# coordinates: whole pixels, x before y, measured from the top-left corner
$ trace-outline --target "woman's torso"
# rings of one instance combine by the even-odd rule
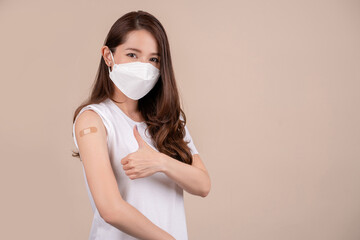
[[[149,134],[145,133],[146,123],[142,122],[136,122],[130,118],[109,98],[98,104],[91,104],[82,108],[77,117],[85,110],[90,109],[99,114],[102,119],[107,131],[108,147],[111,164],[118,186],[122,198],[138,210],[151,221],[159,227],[169,233],[178,240],[188,240],[185,212],[183,198],[183,189],[178,186],[175,182],[162,172],[158,172],[150,176],[131,180],[125,173],[120,162],[122,158],[133,152],[137,151],[138,144],[133,134],[134,125],[136,124],[140,135],[151,147],[158,151],[155,147]],[[97,239],[103,239],[110,240],[115,239],[119,240],[136,239],[105,222],[100,216],[95,204],[88,185],[84,168],[82,164],[86,186],[94,215],[89,238],[90,240]],[[75,123],[74,121],[73,130],[74,140],[77,147],[74,129]]]

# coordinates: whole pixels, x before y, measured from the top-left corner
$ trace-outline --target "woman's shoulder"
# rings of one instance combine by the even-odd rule
[[[85,106],[81,109],[79,113],[84,111],[87,110],[93,110],[102,114],[103,115],[109,115],[111,112],[110,107],[108,103],[107,99],[106,99],[101,102],[97,103],[92,103]]]
[[[107,103],[106,104],[106,100],[103,101],[99,103],[92,103],[85,106],[81,109],[78,115],[79,117],[79,115],[87,110],[93,111],[94,112],[100,117],[104,124],[107,128],[111,128],[112,122],[111,116],[112,117],[111,111]],[[95,116],[91,113],[89,114],[84,114],[91,117]]]

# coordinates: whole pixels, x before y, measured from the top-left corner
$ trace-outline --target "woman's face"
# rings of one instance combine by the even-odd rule
[[[126,42],[118,46],[113,54],[114,59],[116,64],[126,63],[138,61],[151,64],[159,69],[160,69],[160,55],[158,51],[156,39],[152,35],[152,34],[142,28],[141,30],[136,30],[129,32],[127,38]],[[107,60],[107,64],[111,66],[114,64],[111,57],[110,52],[108,52]]]

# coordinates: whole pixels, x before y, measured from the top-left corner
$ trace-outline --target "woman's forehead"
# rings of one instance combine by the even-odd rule
[[[156,54],[158,52],[157,43],[156,39],[154,38],[152,34],[145,30],[136,30],[138,31],[133,31],[128,34],[126,42],[119,46],[124,52],[125,50],[132,51],[136,51],[142,53]]]

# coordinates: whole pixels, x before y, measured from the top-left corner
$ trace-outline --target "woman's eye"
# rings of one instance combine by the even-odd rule
[[[155,61],[155,62],[159,62],[159,59],[157,58],[151,58],[156,60]]]
[[[137,55],[133,53],[130,53],[126,54],[126,55],[132,58],[135,58],[133,56],[137,57],[135,56]],[[152,58],[149,60],[159,63],[159,59],[157,58]]]
[[[137,56],[133,53],[129,53],[128,55],[127,53],[127,56],[132,57],[131,55]]]

